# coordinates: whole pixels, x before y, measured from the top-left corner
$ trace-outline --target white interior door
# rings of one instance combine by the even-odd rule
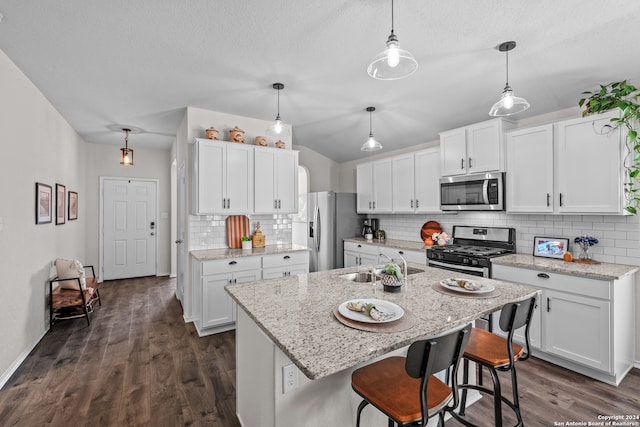
[[[102,206],[103,210],[103,280],[148,276],[156,274],[156,235],[158,230],[157,217],[157,180],[144,180],[108,178],[103,180]]]

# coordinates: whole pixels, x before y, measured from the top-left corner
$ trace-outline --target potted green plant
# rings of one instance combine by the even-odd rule
[[[596,92],[587,91],[582,93],[585,97],[579,100],[578,105],[584,109],[582,113],[583,117],[593,113],[600,113],[616,109],[620,109],[620,116],[611,118],[611,128],[626,128],[626,144],[628,151],[624,164],[628,174],[628,178],[625,210],[635,215],[640,208],[640,194],[638,194],[638,185],[637,178],[640,173],[640,139],[638,135],[638,127],[640,123],[640,91],[634,86],[629,84],[625,81],[615,82],[600,86],[600,90]]]
[[[242,249],[252,249],[252,242],[250,237],[246,236],[243,236],[241,237]]]

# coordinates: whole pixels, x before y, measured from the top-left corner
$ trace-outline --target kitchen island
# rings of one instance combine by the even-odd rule
[[[477,298],[438,292],[431,286],[452,276],[451,272],[410,263],[410,267],[421,272],[408,276],[408,282],[399,293],[384,293],[381,285],[353,282],[341,276],[358,271],[356,267],[227,286],[226,290],[239,306],[236,331],[237,414],[244,426],[300,426],[353,425],[359,399],[350,387],[350,375],[354,369],[391,354],[403,354],[413,341],[445,332],[500,309],[506,304],[526,299],[538,293],[531,287],[459,274],[454,275],[493,285],[497,290],[492,298]],[[333,314],[334,309],[343,302],[360,298],[375,298],[392,302],[403,308],[412,319],[411,328],[396,332],[369,332],[351,328],[339,322]],[[384,424],[385,420],[378,411],[370,409],[363,412],[363,425]],[[293,389],[283,394],[284,385],[291,385]],[[293,374],[283,378],[284,367]]]

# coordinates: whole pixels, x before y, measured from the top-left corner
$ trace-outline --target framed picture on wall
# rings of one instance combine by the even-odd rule
[[[77,192],[69,191],[68,194],[68,218],[70,221],[73,220],[77,220],[78,216],[78,196]]]
[[[558,258],[562,259],[565,253],[568,251],[569,239],[564,238],[546,237],[540,237],[536,236],[534,239],[534,250],[533,255],[535,256],[553,258]]]
[[[36,192],[35,190],[36,197],[35,206],[36,220],[36,224],[44,224],[52,222],[52,187],[48,185],[41,183],[36,183]]]
[[[66,187],[61,184],[56,184],[56,225],[60,225],[65,223],[65,211],[66,205],[65,201],[66,193]]]

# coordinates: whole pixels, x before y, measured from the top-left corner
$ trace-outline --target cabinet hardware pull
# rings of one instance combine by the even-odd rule
[[[470,156],[468,159],[468,167],[471,168],[472,168],[472,159]]]
[[[547,312],[550,312],[551,306],[551,302],[549,297],[547,297]]]
[[[287,255],[282,258],[286,259],[290,259],[290,257],[291,256]]]
[[[230,260],[229,265],[236,265],[237,263],[237,261],[231,261]]]
[[[419,201],[417,198],[415,201],[415,205],[416,209],[419,208]]]
[[[226,198],[223,198],[223,209],[227,208],[226,207]]]
[[[278,207],[280,210],[281,206],[281,201],[279,198],[278,203]]]
[[[461,169],[464,170],[464,158],[461,158]]]
[[[274,199],[274,209],[277,209],[277,200]]]
[[[373,208],[374,210],[376,206],[374,205],[376,204],[374,200],[373,203]]]
[[[548,274],[544,273],[539,273],[538,272],[537,277],[542,278],[549,278],[550,276]]]
[[[230,208],[230,198],[228,198],[227,201],[227,208],[231,209]]]
[[[413,207],[414,203],[414,202],[412,199],[410,204],[412,205],[409,207],[413,208],[414,206]]]
[[[234,278],[233,281],[235,283],[237,283],[237,278]]]
[[[369,209],[373,208],[372,207],[372,203],[373,202],[369,201]]]
[[[403,251],[399,251],[397,252],[401,255],[404,255],[404,252]]]
[[[559,197],[560,203],[561,208],[563,205],[563,195],[564,194],[560,193]]]
[[[549,207],[550,205],[550,195],[548,192],[546,195],[546,206]]]

